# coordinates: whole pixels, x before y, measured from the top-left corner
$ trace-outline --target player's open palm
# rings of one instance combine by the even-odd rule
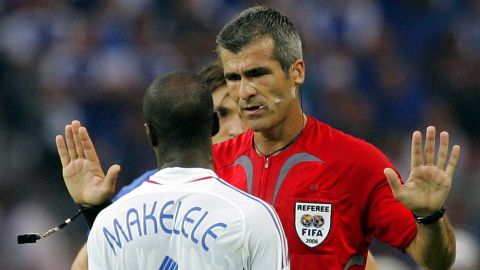
[[[109,168],[106,176],[104,173],[92,142],[85,127],[81,126],[80,122],[75,120],[70,125],[66,125],[65,130],[65,139],[60,135],[56,136],[56,144],[63,170],[63,177],[68,190],[75,203],[86,206],[99,205],[111,198],[114,193],[116,180],[120,169],[120,165],[114,165]]]
[[[426,135],[425,148],[422,148],[422,134],[418,131],[414,132],[412,138],[411,161],[411,173],[406,183],[402,184],[394,170],[390,168],[386,168],[384,172],[392,189],[394,196],[414,213],[419,216],[429,216],[441,209],[445,203],[451,186],[452,177],[460,154],[460,146],[454,145],[451,150],[450,155],[448,157],[449,143],[449,135],[446,131],[440,133],[440,143],[437,154],[435,156],[436,141],[435,143],[436,133],[435,127],[429,126],[426,131]]]

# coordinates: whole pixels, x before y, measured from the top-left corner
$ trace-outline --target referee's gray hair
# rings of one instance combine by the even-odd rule
[[[271,37],[274,42],[274,48],[273,55],[274,59],[278,60],[285,73],[295,61],[303,58],[301,41],[297,30],[292,22],[285,16],[276,10],[262,6],[256,6],[245,10],[236,16],[226,24],[217,36],[216,42],[217,46],[217,54],[223,48],[234,53],[238,53],[242,48],[251,43],[266,37]]]

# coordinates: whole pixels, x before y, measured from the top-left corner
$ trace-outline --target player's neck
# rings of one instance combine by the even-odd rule
[[[194,168],[198,168],[213,169],[213,164],[212,159],[211,148],[209,149],[190,149],[171,151],[166,151],[162,153],[157,151],[157,168],[161,169],[173,167]]]
[[[275,127],[275,129],[270,130],[267,132],[263,131],[254,133],[253,147],[256,149],[257,153],[264,156],[268,156],[275,155],[279,153],[287,148],[295,142],[302,133],[307,121],[307,118],[302,112],[301,117],[298,117],[292,121],[287,124]]]

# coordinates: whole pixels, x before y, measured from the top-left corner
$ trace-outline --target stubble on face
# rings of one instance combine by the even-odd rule
[[[270,129],[274,126],[281,125],[287,116],[290,104],[296,96],[291,94],[291,90],[294,86],[281,67],[279,62],[272,57],[274,43],[271,38],[266,38],[253,42],[246,46],[238,53],[233,53],[224,49],[220,49],[220,54],[230,94],[235,102],[239,107],[242,119],[245,125],[255,131],[266,131]]]

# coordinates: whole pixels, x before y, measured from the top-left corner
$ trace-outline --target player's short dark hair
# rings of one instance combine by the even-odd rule
[[[273,56],[280,64],[283,70],[287,71],[296,60],[303,58],[301,41],[297,30],[292,22],[285,16],[274,9],[261,6],[256,6],[243,11],[226,24],[217,36],[216,42],[217,46],[217,53],[222,48],[234,53],[238,53],[242,48],[251,43],[266,37],[272,38],[274,42]]]
[[[213,103],[210,90],[206,86],[202,77],[193,73],[185,72],[172,72],[160,76],[155,79],[148,88],[143,99],[143,112],[145,121],[150,128],[157,140],[165,145],[182,149],[203,144],[210,143],[213,117]]]
[[[225,84],[226,84],[226,82],[224,76],[223,68],[220,62],[219,61],[215,61],[202,69],[199,73],[199,74],[205,81],[207,88],[212,92],[213,92],[219,87]]]

